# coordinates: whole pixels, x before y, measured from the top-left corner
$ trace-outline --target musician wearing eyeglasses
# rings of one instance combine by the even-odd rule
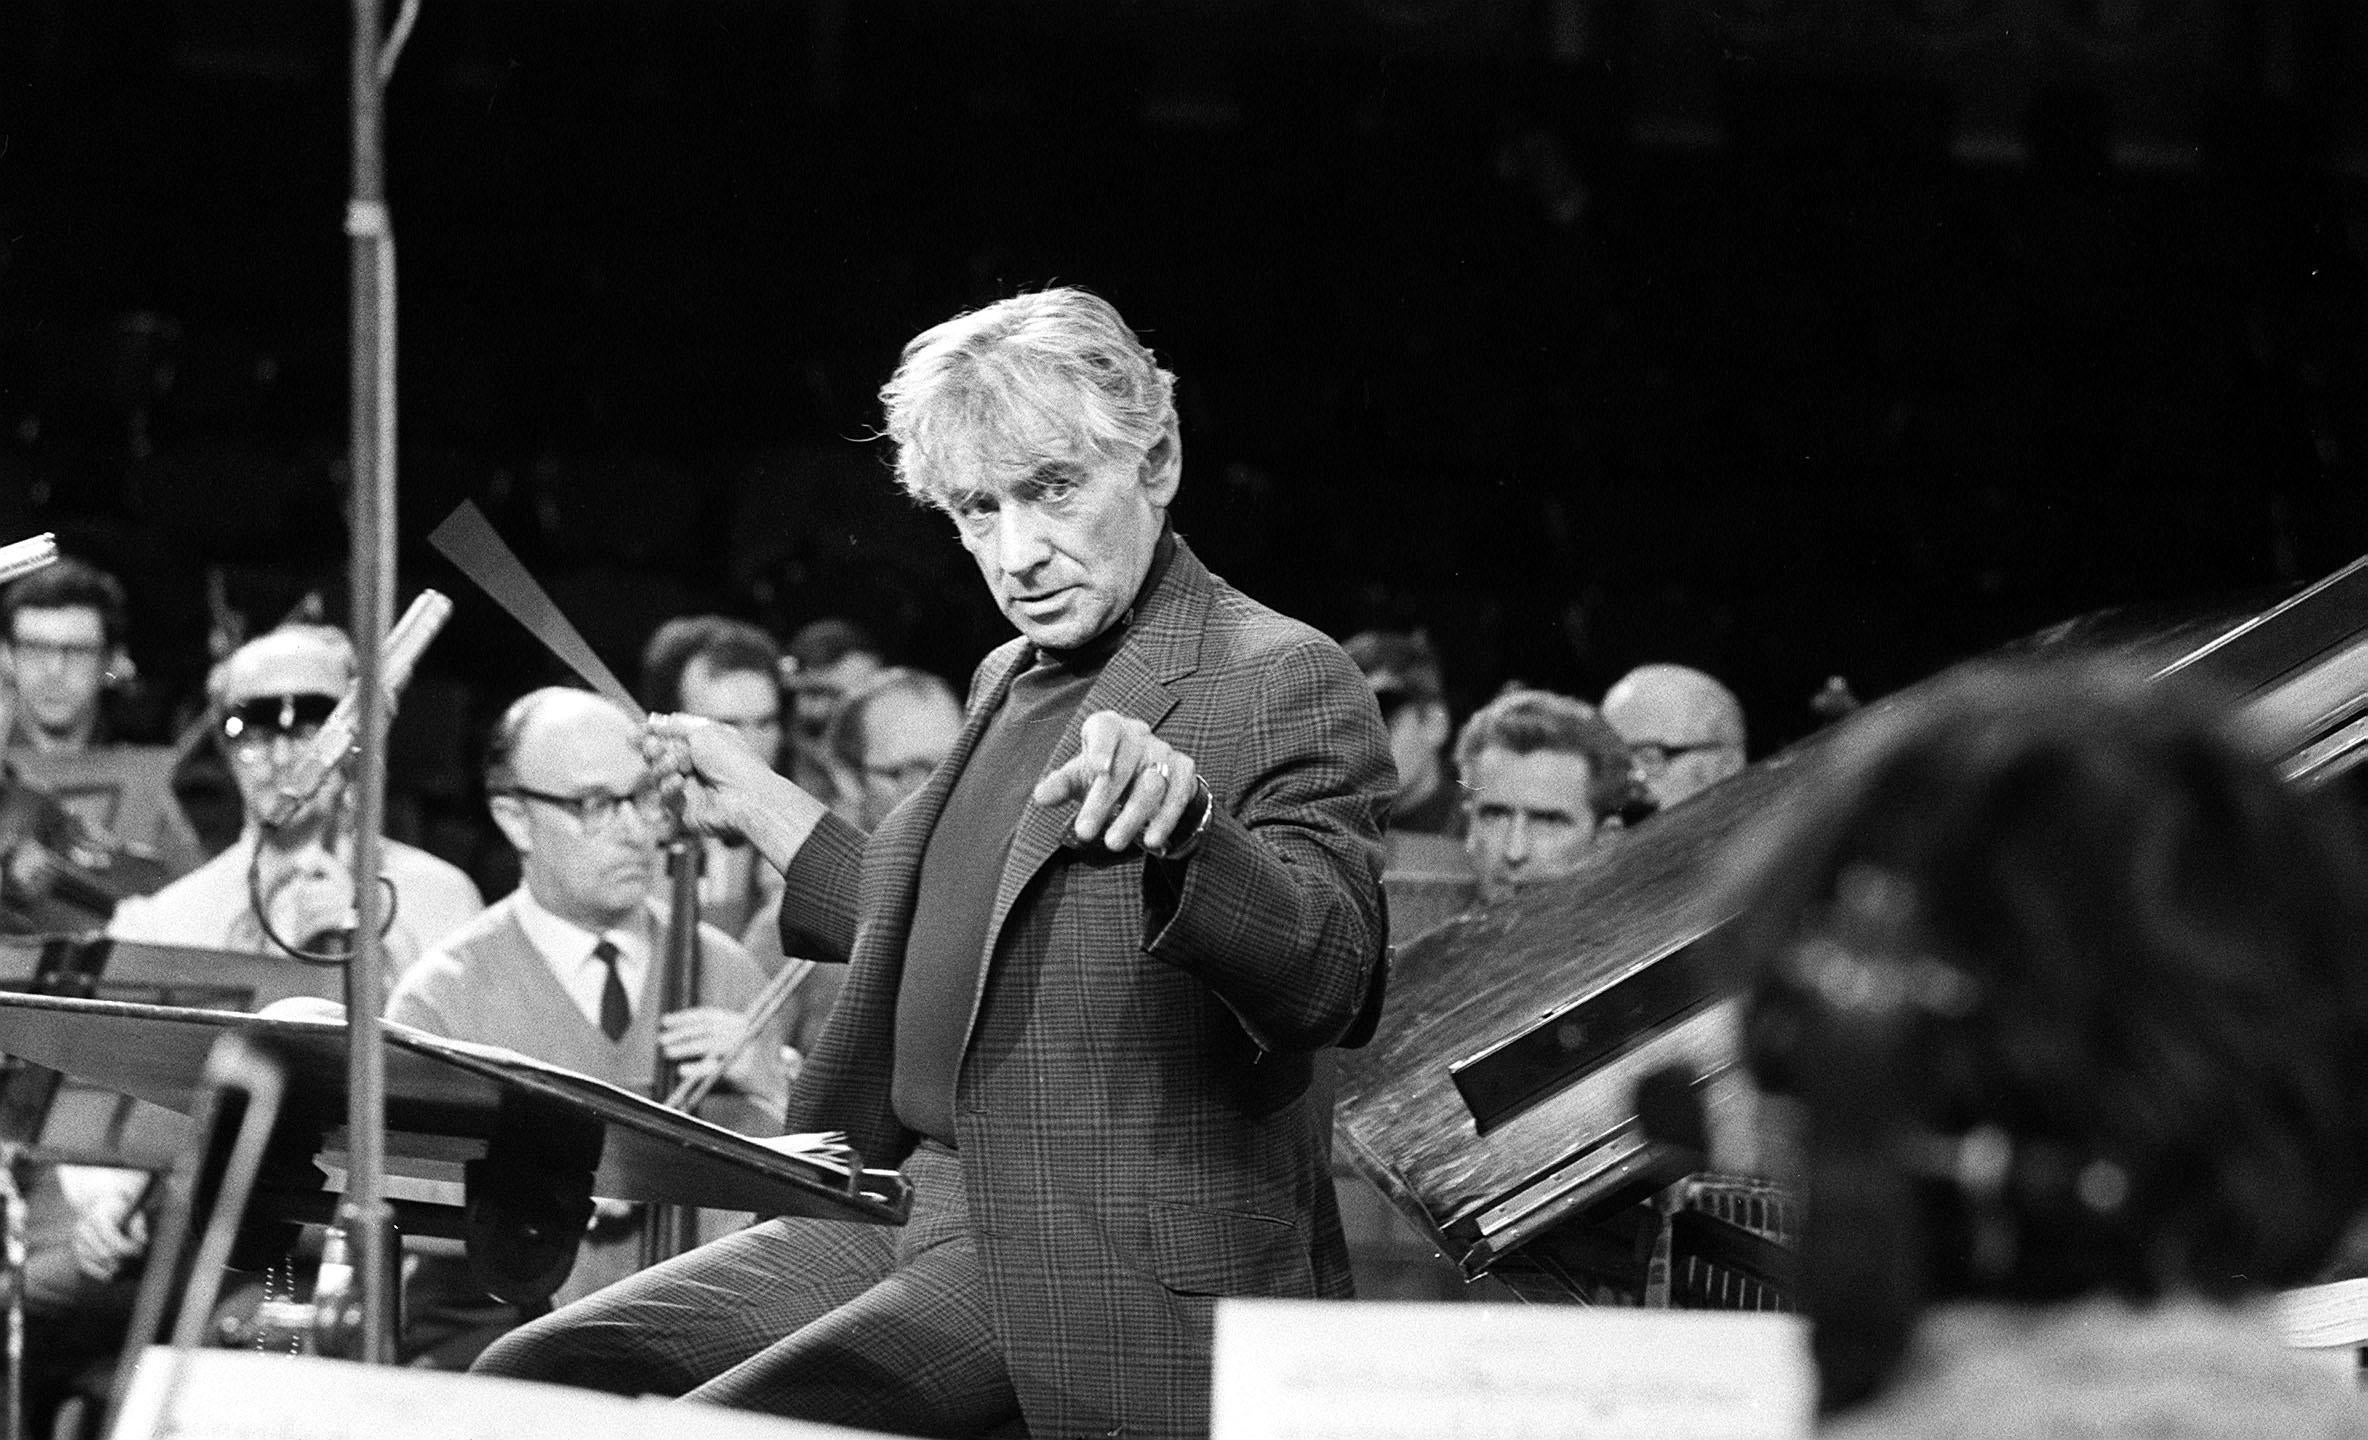
[[[285,775],[300,762],[356,673],[355,649],[343,631],[323,625],[293,623],[247,642],[217,666],[208,683],[219,744],[246,808],[240,836],[223,854],[151,896],[125,900],[106,929],[118,939],[256,953],[330,953],[349,937],[355,913],[345,786],[335,775],[284,823],[266,826],[263,818]],[[477,887],[458,867],[391,838],[383,844],[381,880],[389,900],[385,945],[391,971],[401,968],[484,909]]]
[[[1465,845],[1477,875],[1482,902],[1500,902],[1521,887],[1570,875],[1593,852],[1606,826],[1614,826],[1633,796],[1634,781],[1627,746],[1593,708],[1574,698],[1540,690],[1516,689],[1505,692],[1473,715],[1458,738],[1455,758],[1464,783],[1469,820]]]
[[[7,712],[7,779],[0,797],[0,927],[27,932],[82,931],[102,924],[123,896],[150,892],[203,863],[207,854],[172,788],[178,753],[170,746],[120,743],[108,724],[107,696],[130,682],[134,672],[126,647],[127,597],[116,577],[70,557],[10,584],[0,598],[0,709]]]
[[[723,1065],[722,1087],[753,1103],[718,1120],[741,1129],[774,1133],[786,1089],[778,1041],[769,1035],[742,1047],[745,1015],[764,979],[737,941],[709,924],[700,929],[699,1004],[663,1014],[666,926],[653,907],[670,822],[642,755],[637,721],[610,701],[580,690],[549,688],[530,693],[506,710],[487,745],[486,786],[492,818],[518,854],[522,883],[403,974],[388,1005],[388,1018],[455,1039],[502,1046],[645,1094],[650,1092],[660,1053],[694,1077]],[[584,1294],[637,1268],[639,1245],[625,1207],[607,1202],[558,1300]],[[438,1363],[465,1364],[475,1351],[465,1346],[441,1351]],[[518,1318],[504,1307],[496,1330],[475,1337],[477,1348]]]
[[[1605,693],[1602,715],[1629,745],[1640,776],[1659,808],[1665,809],[1740,771],[1745,765],[1746,731],[1741,703],[1723,684],[1702,671],[1675,664],[1647,664],[1628,672]]]

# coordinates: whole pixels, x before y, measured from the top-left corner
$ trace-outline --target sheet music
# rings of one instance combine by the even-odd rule
[[[1230,1300],[1219,1303],[1216,1320],[1214,1440],[1469,1440],[1515,1436],[1528,1440],[1803,1440],[1810,1434],[1815,1388],[1803,1321],[1792,1315],[1557,1306]]]

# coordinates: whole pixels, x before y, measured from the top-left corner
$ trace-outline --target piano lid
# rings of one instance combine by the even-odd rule
[[[1519,893],[1503,905],[1459,916],[1403,946],[1395,959],[1388,1010],[1371,1045],[1341,1055],[1336,1133],[1346,1154],[1471,1275],[1568,1220],[1598,1217],[1683,1175],[1690,1158],[1644,1139],[1630,1103],[1637,1079],[1666,1064],[1686,1065],[1718,1113],[1735,1059],[1739,978],[1722,973],[1715,947],[1702,943],[1728,918],[1719,908],[1734,858],[1729,842],[1788,805],[1818,756],[1841,735],[1926,690],[1931,681],[1888,698],[1707,790],[1597,851],[1573,877]],[[2007,647],[1995,656],[2089,655],[2208,680],[2238,699],[2246,722],[2294,781],[2323,784],[2368,758],[2368,558],[2263,611],[2235,605],[2168,618],[2124,611],[2079,618]]]

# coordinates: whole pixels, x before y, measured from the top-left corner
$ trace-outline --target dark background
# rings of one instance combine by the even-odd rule
[[[1188,478],[1175,517],[1220,574],[1327,631],[1421,623],[1441,642],[1459,715],[1512,677],[1593,696],[1634,662],[1676,658],[1715,671],[1744,695],[1762,752],[1812,727],[1807,697],[1837,672],[1869,697],[2021,633],[2098,606],[2181,602],[2314,578],[2362,551],[2368,388],[2362,257],[2368,250],[2368,32],[2343,0],[1003,0],[428,0],[389,96],[390,195],[400,249],[403,575],[463,601],[400,722],[399,823],[455,855],[475,854],[469,739],[498,705],[555,670],[420,541],[456,500],[475,497],[620,670],[664,615],[713,607],[788,629],[824,613],[864,620],[896,656],[960,678],[1006,632],[948,531],[897,494],[868,435],[901,341],[954,311],[1053,281],[1109,295],[1181,378]],[[319,0],[12,0],[0,10],[0,535],[50,528],[132,585],[143,686],[123,707],[132,730],[169,730],[208,663],[209,586],[258,630],[316,588],[341,609],[346,380],[346,12]]]

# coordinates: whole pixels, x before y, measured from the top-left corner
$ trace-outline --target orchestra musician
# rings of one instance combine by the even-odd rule
[[[641,752],[636,722],[612,702],[581,690],[546,687],[515,701],[495,727],[485,764],[489,810],[520,858],[521,884],[405,972],[388,1003],[387,1018],[456,1039],[504,1047],[646,1094],[661,1052],[694,1076],[729,1060],[722,1087],[756,1103],[711,1117],[745,1131],[773,1133],[785,1089],[778,1043],[739,1045],[745,1012],[765,980],[738,943],[713,926],[702,926],[699,974],[702,1004],[662,1014],[667,936],[653,905],[665,824],[660,799]],[[520,1315],[469,1283],[457,1255],[424,1258],[409,1288],[409,1347],[431,1352],[437,1365],[460,1368]],[[639,1245],[628,1208],[604,1199],[576,1266],[554,1298],[570,1300],[633,1271]]]
[[[788,1129],[845,1130],[867,1163],[901,1165],[916,1193],[902,1229],[775,1219],[653,1269],[503,1337],[478,1369],[634,1393],[653,1392],[910,1435],[970,1435],[1020,1420],[1036,1435],[1199,1436],[1209,1427],[1211,1322],[1218,1296],[1343,1296],[1350,1283],[1328,1166],[1329,1124],[1311,1086],[1318,1051],[1369,1035],[1384,980],[1380,826],[1396,784],[1371,690],[1333,641],[1254,602],[1213,575],[1166,522],[1182,473],[1172,381],[1110,305],[1064,288],[1007,299],[915,338],[883,394],[901,482],[948,516],[1017,635],[979,666],[953,756],[867,838],[716,726],[671,717],[652,722],[651,749],[679,773],[688,818],[743,833],[787,873],[782,922],[787,953],[849,962],[846,988],[791,1090]]]
[[[353,646],[342,630],[318,624],[289,624],[248,641],[215,667],[208,684],[220,744],[235,778],[246,811],[239,839],[220,855],[153,895],[125,900],[106,928],[116,939],[276,955],[289,946],[317,951],[351,929],[354,906],[344,780],[336,775],[284,825],[266,826],[261,819],[279,784],[350,686],[357,669]],[[392,898],[385,942],[391,975],[484,908],[478,889],[458,867],[390,838],[382,849],[383,877]]]
[[[104,698],[133,672],[124,644],[128,600],[115,576],[68,557],[10,584],[0,595],[0,673],[9,701],[7,765],[0,787],[0,925],[13,931],[48,933],[99,928],[125,896],[150,892],[202,863],[206,854],[173,791],[174,748],[117,743],[108,732]]]

